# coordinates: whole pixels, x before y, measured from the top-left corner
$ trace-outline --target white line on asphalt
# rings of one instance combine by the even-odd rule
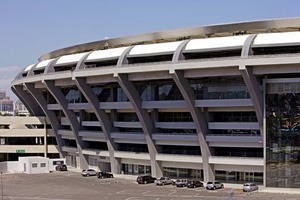
[[[123,191],[116,192],[116,194],[120,194],[126,192],[128,190],[121,190]]]
[[[169,193],[168,196],[170,196],[176,193],[178,191],[176,190],[170,190],[173,191]]]
[[[152,191],[150,190],[144,192],[141,194],[145,194],[144,195]]]

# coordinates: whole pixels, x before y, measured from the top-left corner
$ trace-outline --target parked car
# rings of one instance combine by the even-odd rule
[[[82,170],[81,175],[84,176],[96,176],[97,175],[97,171],[96,171],[93,169],[84,169],[86,170]]]
[[[112,174],[108,172],[98,172],[97,175],[98,178],[113,178],[113,174]]]
[[[258,190],[258,186],[254,183],[244,183],[243,186],[243,192],[249,192],[253,191]]]
[[[178,187],[186,187],[188,180],[186,179],[178,179],[175,181],[175,185]]]
[[[221,182],[217,181],[213,182],[207,182],[206,189],[210,190],[221,189],[219,188],[224,188],[224,186]]]
[[[156,180],[155,179],[155,184],[158,185],[165,185],[172,184],[172,180],[168,177],[162,177],[160,178]]]
[[[144,175],[142,176],[138,176],[137,179],[137,183],[140,184],[154,183],[156,179],[156,178],[153,177],[149,175]]]
[[[55,171],[67,171],[67,166],[64,164],[61,164],[57,165],[55,169],[57,170]]]
[[[187,188],[191,188],[202,187],[204,186],[203,183],[198,180],[188,180],[187,184]]]

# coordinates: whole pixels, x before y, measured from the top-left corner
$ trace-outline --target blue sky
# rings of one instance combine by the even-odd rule
[[[300,17],[300,0],[254,0],[249,1],[241,0],[217,0],[213,1],[195,0],[143,0],[52,0],[48,1],[44,0],[1,0],[0,6],[0,90],[5,90],[14,99],[9,88],[10,83],[14,78],[22,69],[31,64],[36,63],[38,58],[45,53],[61,48],[78,44],[122,36],[173,29],[215,24],[281,18]]]

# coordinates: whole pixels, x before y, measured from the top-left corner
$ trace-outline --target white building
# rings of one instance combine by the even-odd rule
[[[65,158],[68,165],[84,168],[95,165],[101,169],[109,169],[114,173],[128,173],[141,174],[150,173],[154,176],[190,177],[202,179],[206,182],[217,179],[227,182],[239,183],[244,181],[260,183],[267,187],[300,188],[300,176],[298,172],[300,165],[300,119],[300,18],[292,18],[216,25],[172,30],[110,39],[77,45],[53,51],[41,56],[37,62],[23,69],[11,84],[12,89],[26,106],[32,116],[45,116],[56,139],[59,153]]]

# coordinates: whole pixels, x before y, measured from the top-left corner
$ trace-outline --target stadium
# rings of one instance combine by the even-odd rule
[[[104,40],[81,44],[52,51],[41,56],[38,61],[22,70],[11,83],[11,89],[26,106],[32,116],[46,117],[47,127],[53,131],[59,156],[65,158],[68,165],[81,169],[94,168],[119,174],[151,174],[156,177],[160,176],[198,178],[205,182],[215,180],[231,183],[256,182],[266,187],[293,188],[300,188],[300,51],[300,18],[289,18],[194,27],[135,35]]]

